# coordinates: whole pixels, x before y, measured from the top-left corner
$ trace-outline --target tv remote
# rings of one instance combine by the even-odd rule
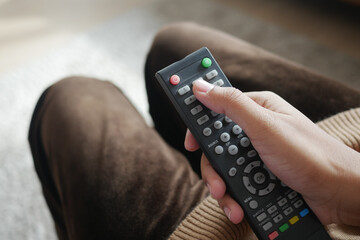
[[[241,205],[245,213],[245,217],[255,233],[260,240],[324,240],[331,239],[315,215],[308,206],[300,194],[294,191],[281,182],[264,164],[242,128],[225,115],[214,112],[207,108],[196,99],[192,92],[192,82],[198,79],[202,79],[221,87],[231,87],[230,83],[207,48],[203,47],[180,60],[161,70],[156,73],[157,79],[181,117],[194,136],[207,158],[226,184],[228,193]]]

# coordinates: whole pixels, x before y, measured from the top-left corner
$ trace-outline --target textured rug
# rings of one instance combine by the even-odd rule
[[[56,239],[53,223],[42,195],[40,186],[34,170],[31,156],[27,142],[27,131],[33,109],[37,100],[41,93],[47,86],[64,77],[71,75],[85,75],[110,80],[120,87],[139,110],[150,125],[151,121],[147,111],[146,95],[143,80],[143,68],[146,54],[150,46],[153,36],[159,28],[168,23],[178,21],[193,21],[225,31],[299,63],[303,64],[333,78],[346,82],[360,89],[360,61],[344,54],[327,48],[311,41],[303,37],[249,16],[242,12],[221,5],[211,0],[200,0],[196,1],[188,0],[179,1],[173,0],[158,0],[153,3],[140,7],[121,15],[117,18],[90,31],[83,33],[62,47],[16,70],[0,76],[0,111],[1,115],[0,130],[0,214],[1,218],[0,231],[0,239],[28,239],[47,240]]]

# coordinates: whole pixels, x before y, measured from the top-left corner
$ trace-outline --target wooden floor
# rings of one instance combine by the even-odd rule
[[[48,51],[66,42],[80,32],[85,31],[139,5],[151,3],[152,0],[84,0],[63,1],[59,0],[0,0],[0,74],[7,72],[42,55]],[[271,0],[214,0],[244,11],[253,16],[287,29],[311,39],[321,44],[356,57],[360,59],[360,8],[335,1],[327,0]]]

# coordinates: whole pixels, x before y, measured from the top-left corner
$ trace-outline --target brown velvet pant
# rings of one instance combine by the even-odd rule
[[[65,79],[48,88],[41,97],[35,109],[29,132],[29,140],[37,173],[42,184],[44,195],[55,223],[57,233],[60,239],[166,239],[187,214],[203,199],[207,196],[208,192],[199,177],[200,152],[189,153],[184,150],[183,143],[186,128],[161,90],[154,77],[155,72],[203,46],[207,46],[211,51],[234,86],[244,91],[261,90],[271,90],[282,96],[315,122],[324,118],[359,105],[360,101],[360,92],[335,81],[325,78],[306,69],[275,56],[240,40],[219,32],[193,24],[186,23],[169,26],[158,33],[148,55],[145,70],[145,76],[151,115],[155,124],[155,129],[147,126],[139,114],[131,105],[118,88],[109,82],[83,77],[73,77]]]

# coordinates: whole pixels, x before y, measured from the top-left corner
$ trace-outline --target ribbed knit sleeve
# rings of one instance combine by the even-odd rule
[[[357,109],[352,109],[338,114],[324,120],[318,123],[318,126],[328,133],[330,135],[341,141],[350,147],[356,150],[356,151],[360,151],[360,108],[355,108]]]
[[[209,196],[205,199],[186,217],[168,239],[173,240],[233,240],[237,239],[250,240],[256,240],[257,238],[249,226],[246,221],[236,225],[230,222],[227,218],[222,209],[218,206],[217,201]],[[360,152],[360,108],[356,108],[337,114],[316,124],[330,135],[341,141],[350,147]],[[345,240],[360,239],[360,228],[333,224],[326,227],[332,239],[341,240]]]
[[[224,239],[228,240],[243,239],[253,240],[258,239],[254,236],[250,237],[249,235],[253,235],[251,230],[249,226],[246,221],[236,225],[230,222],[219,206],[216,200],[215,200],[209,196],[200,203],[181,223],[169,239],[172,240],[216,240]]]

